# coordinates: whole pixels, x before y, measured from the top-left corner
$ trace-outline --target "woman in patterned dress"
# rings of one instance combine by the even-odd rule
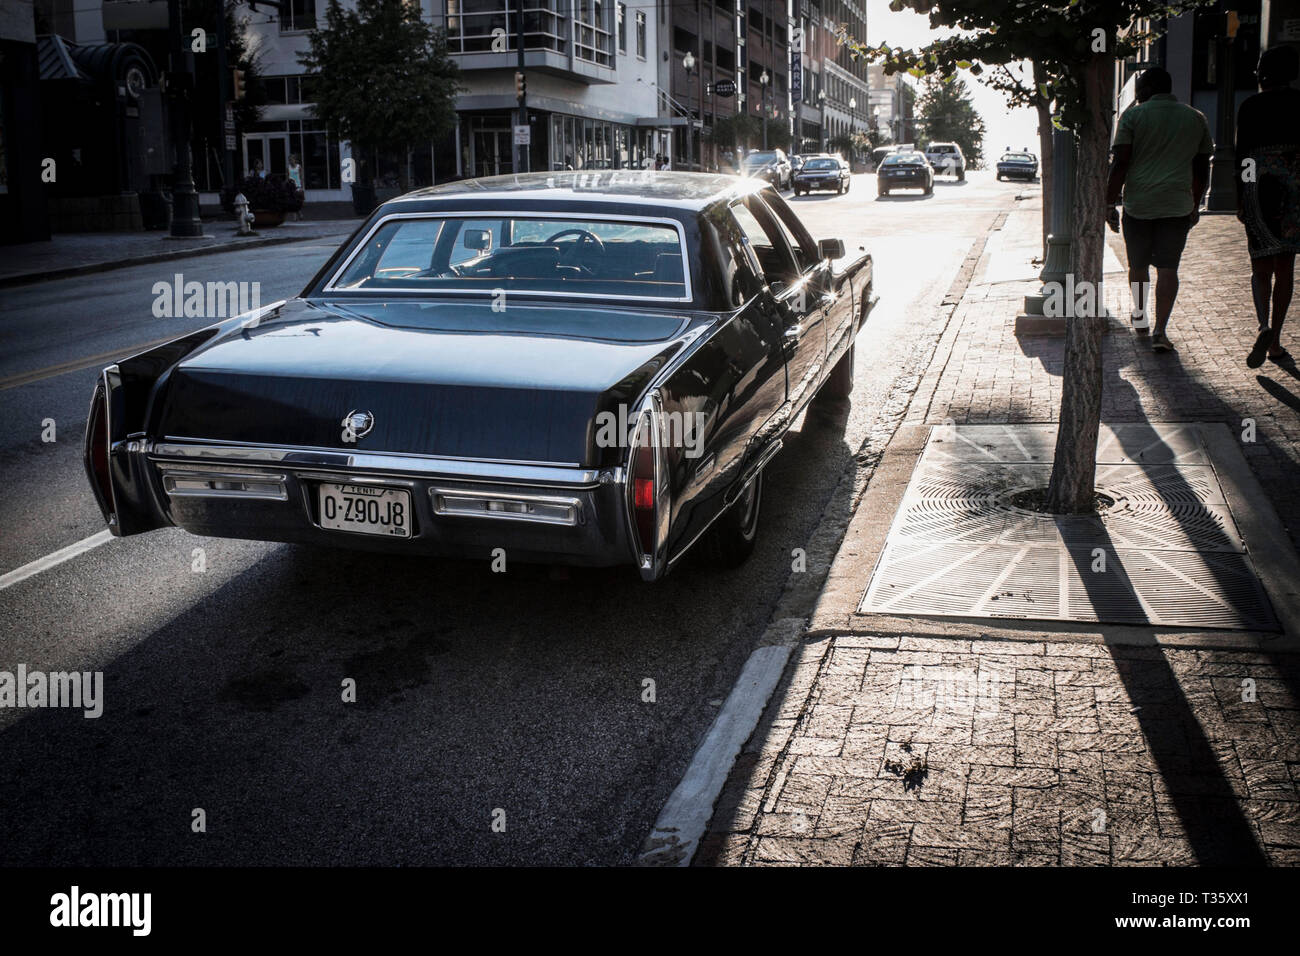
[[[1262,54],[1256,71],[1261,91],[1245,100],[1238,111],[1236,144],[1241,176],[1238,193],[1238,218],[1245,224],[1252,269],[1252,292],[1260,331],[1246,362],[1251,369],[1261,366],[1266,358],[1276,363],[1289,363],[1292,357],[1280,344],[1280,334],[1293,293],[1295,256],[1300,249],[1300,92],[1289,85],[1300,73],[1300,57],[1294,47],[1273,47]]]

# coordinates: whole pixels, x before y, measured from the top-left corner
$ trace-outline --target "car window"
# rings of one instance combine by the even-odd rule
[[[382,289],[495,293],[499,290],[533,293],[682,300],[690,299],[686,250],[678,228],[669,222],[547,217],[537,215],[503,214],[490,220],[415,214],[387,221],[371,233],[327,287],[332,291],[356,291]]]
[[[923,158],[921,155],[912,153],[905,154],[899,153],[895,153],[886,158],[883,165],[917,165],[923,162]]]
[[[761,194],[762,199],[773,213],[773,217],[789,244],[796,258],[801,272],[818,261],[817,245],[799,218],[779,194],[773,189],[764,189]]]
[[[804,167],[808,169],[834,169],[839,167],[838,161],[831,159],[811,159],[804,162]]]
[[[723,251],[723,286],[733,308],[742,306],[762,290],[761,266],[735,216],[725,211],[710,215],[710,219],[714,222]]]
[[[776,282],[788,283],[794,280],[799,272],[788,242],[768,210],[756,198],[751,196],[730,206],[731,211],[757,261],[764,277],[769,284]]]
[[[1002,157],[1003,161],[1016,162],[1032,162],[1034,161],[1032,157],[1023,153],[1007,153]]]

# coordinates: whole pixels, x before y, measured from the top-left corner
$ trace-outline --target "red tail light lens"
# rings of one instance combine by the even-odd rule
[[[642,421],[637,430],[636,444],[633,451],[630,478],[632,483],[633,513],[640,551],[644,554],[654,554],[656,515],[656,466],[651,419],[648,415]]]

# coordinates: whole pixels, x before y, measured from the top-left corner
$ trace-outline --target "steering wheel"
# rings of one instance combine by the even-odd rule
[[[598,250],[601,259],[607,251],[604,243],[594,234],[587,230],[579,228],[569,228],[557,232],[546,239],[545,244],[554,243],[566,236],[572,235],[577,237],[566,263],[578,266],[589,274],[594,276],[594,270],[591,266],[579,261],[579,253],[591,249]]]

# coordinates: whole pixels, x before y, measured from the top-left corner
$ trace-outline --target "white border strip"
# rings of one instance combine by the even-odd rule
[[[112,540],[114,536],[110,530],[105,530],[29,563],[0,577],[0,590],[3,590],[41,572],[56,566]]]
[[[792,649],[786,645],[770,645],[757,648],[752,652],[728,697],[678,785],[665,804],[636,864],[643,866],[689,866],[704,834],[719,795],[745,742],[749,739],[782,675]]]

